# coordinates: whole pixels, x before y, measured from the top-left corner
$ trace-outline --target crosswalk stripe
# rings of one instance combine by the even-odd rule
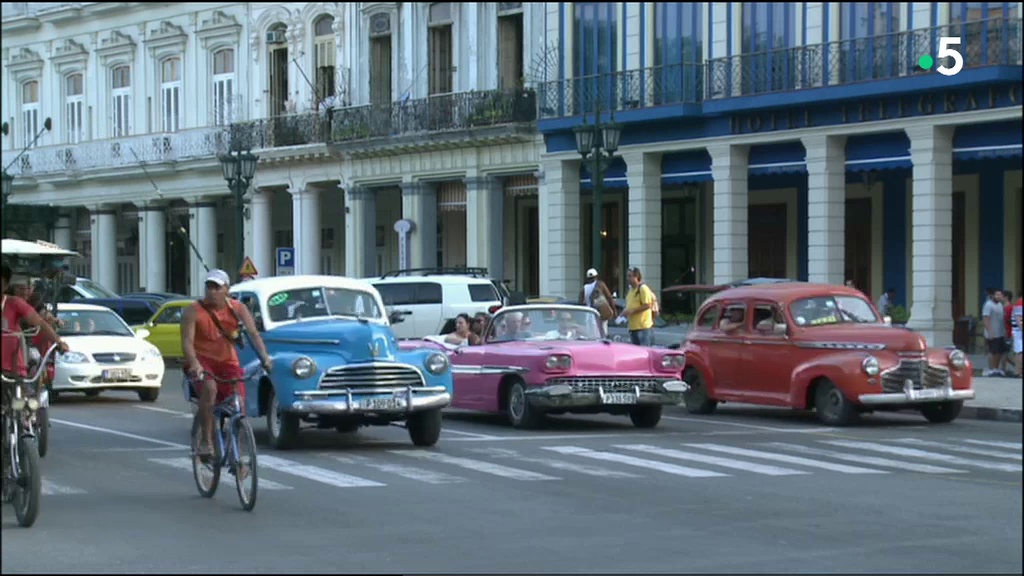
[[[994,458],[1016,460],[1020,461],[1024,459],[1020,453],[1013,454],[994,450],[989,450],[978,448],[957,446],[946,443],[925,440],[913,438],[893,439],[894,442],[939,448],[953,452],[970,454],[977,456],[986,456]]]
[[[299,463],[274,456],[262,455],[258,457],[258,464],[260,468],[269,468],[287,474],[307,479],[316,482],[342,488],[357,487],[380,487],[386,485],[381,483],[366,479],[337,472],[323,468]]]
[[[998,441],[982,441],[970,439],[965,439],[961,441],[963,442],[978,445],[1022,450],[1022,443]]]
[[[563,454],[619,463],[655,470],[670,474],[695,478],[714,477],[725,477],[730,475],[711,471],[692,468],[608,452],[597,451],[574,446],[556,446],[552,447],[543,447],[543,449]]]
[[[608,478],[640,478],[641,476],[627,472],[619,471],[578,463],[568,462],[556,459],[522,455],[515,450],[499,448],[480,448],[469,450],[495,458],[512,459],[523,462],[545,465],[556,469],[579,473],[587,475]]]
[[[741,448],[716,444],[700,444],[692,443],[687,446],[742,456],[746,456],[823,469],[850,474],[887,474],[887,471],[873,469],[819,461],[783,454]]]
[[[647,445],[616,445],[615,448],[637,451],[682,460],[688,460],[756,473],[774,476],[805,475],[810,473],[806,472],[769,465],[755,463],[690,452]]]
[[[185,470],[192,473],[192,462],[191,457],[178,457],[176,458],[150,458],[148,461],[178,469]],[[261,475],[258,479],[258,485],[259,489],[272,490],[290,490],[294,488],[263,478]],[[259,470],[260,461],[258,457],[257,462],[257,470]],[[222,474],[223,479],[227,474]]]
[[[852,454],[836,451],[816,448],[800,445],[781,442],[771,442],[770,445],[782,448],[790,451],[847,461],[894,468],[916,472],[936,474],[949,473],[965,473],[966,471],[924,464],[908,462],[873,456]]]
[[[452,456],[438,452],[431,452],[419,450],[391,450],[390,453],[426,460],[430,460],[496,476],[522,481],[533,481],[560,480],[560,478],[492,463],[475,460],[467,458]]]
[[[430,484],[449,484],[465,482],[464,478],[426,469],[392,463],[374,462],[370,458],[359,456],[348,456],[325,454],[327,457],[347,465],[357,465],[366,466],[384,472]]]
[[[87,491],[77,488],[58,484],[44,478],[41,481],[41,495],[64,495],[85,494]]]
[[[926,451],[913,448],[890,446],[875,443],[841,440],[822,441],[833,445],[899,455],[903,456],[943,462],[954,465],[962,465],[1004,471],[1018,472],[1022,471],[1022,466],[1008,463],[997,463],[964,458],[952,455]]]

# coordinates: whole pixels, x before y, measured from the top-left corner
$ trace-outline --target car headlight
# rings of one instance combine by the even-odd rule
[[[550,370],[568,370],[572,364],[572,360],[571,356],[560,354],[547,356],[545,363],[545,367]]]
[[[72,364],[85,363],[89,362],[89,357],[84,353],[72,351],[67,352],[59,355],[58,358],[61,363]]]
[[[424,363],[425,368],[431,375],[440,375],[447,371],[449,367],[449,361],[446,355],[441,353],[432,353],[425,358]]]
[[[876,376],[880,373],[881,369],[878,359],[873,356],[867,356],[862,362],[862,368],[865,374],[872,377]]]
[[[681,369],[685,363],[685,359],[684,355],[674,354],[662,356],[661,363],[661,367],[666,370]]]
[[[297,378],[304,379],[313,375],[316,371],[316,364],[311,358],[303,356],[298,358],[293,362],[292,367],[293,373]]]
[[[162,358],[162,354],[161,354],[160,350],[154,347],[151,347],[142,354],[142,358],[145,360],[156,359]]]
[[[958,349],[950,351],[948,358],[949,365],[954,369],[961,370],[965,368],[967,364],[967,357],[965,353]]]

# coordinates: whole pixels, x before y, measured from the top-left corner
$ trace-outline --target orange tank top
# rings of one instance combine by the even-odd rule
[[[237,335],[239,328],[239,323],[235,313],[226,307],[218,310],[211,307],[208,311],[201,306],[199,302],[194,303],[196,315],[194,343],[196,355],[217,362],[238,362],[236,347],[221,332],[211,317],[210,311],[216,316],[225,332],[229,335]],[[234,301],[228,300],[228,306],[234,306]]]

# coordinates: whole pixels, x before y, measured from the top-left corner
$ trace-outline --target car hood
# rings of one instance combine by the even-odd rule
[[[888,350],[901,352],[922,352],[926,350],[925,338],[918,333],[901,328],[876,324],[845,324],[804,328],[796,339],[797,343],[804,346],[828,348],[859,348],[861,344],[869,348],[881,345]]]
[[[272,353],[279,350],[310,351],[328,351],[341,354],[347,362],[364,362],[386,360],[394,360],[398,345],[389,327],[380,325],[340,319],[302,321],[272,329],[266,332],[263,338]]]
[[[138,355],[155,348],[153,345],[139,338],[131,336],[88,335],[62,337],[71,351],[90,354],[99,353],[107,353],[126,352]]]
[[[531,356],[544,357],[554,354],[567,354],[573,357],[573,371],[604,373],[611,371],[621,372],[644,371],[651,371],[650,349],[633,345],[610,342],[580,341],[559,341],[557,342],[511,342],[498,345],[499,349],[507,353],[518,353]]]

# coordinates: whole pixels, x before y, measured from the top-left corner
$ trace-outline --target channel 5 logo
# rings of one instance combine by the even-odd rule
[[[936,71],[945,76],[955,76],[963,69],[964,63],[963,56],[957,48],[961,43],[961,37],[939,37],[938,55],[934,58],[927,54],[920,56],[918,63],[921,69],[928,70],[934,66],[936,59],[941,60],[948,58],[952,58],[953,62],[953,67],[948,67],[944,64],[937,66]]]

